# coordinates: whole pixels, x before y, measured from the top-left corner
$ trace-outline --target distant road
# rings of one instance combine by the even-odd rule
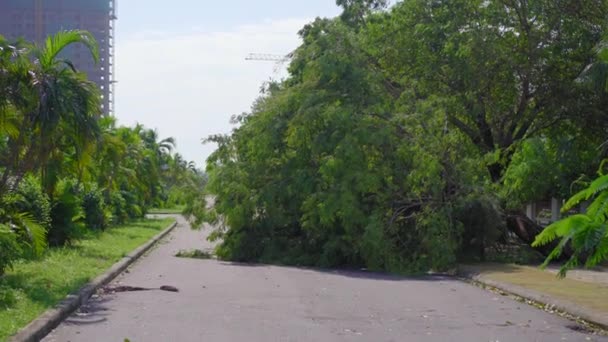
[[[133,342],[174,341],[245,341],[250,342],[289,341],[512,341],[608,341],[608,339],[577,332],[567,327],[571,322],[529,306],[461,282],[447,278],[409,279],[359,272],[321,271],[282,267],[241,265],[208,260],[179,259],[173,256],[181,249],[211,248],[203,233],[190,230],[186,222],[180,218],[178,227],[167,241],[118,279],[119,285],[150,287],[169,285],[179,288],[179,293],[152,291],[119,293],[94,299],[79,313],[67,321],[43,341],[87,341],[121,342],[126,338]]]

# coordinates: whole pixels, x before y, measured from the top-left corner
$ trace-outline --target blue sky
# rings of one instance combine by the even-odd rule
[[[302,26],[316,17],[333,17],[341,12],[333,0],[302,0],[298,1],[262,0],[209,1],[205,0],[118,0],[116,75],[118,81],[116,91],[116,115],[120,123],[129,125],[138,122],[158,130],[161,137],[174,136],[178,143],[178,151],[201,167],[214,146],[200,144],[201,139],[213,134],[231,132],[230,117],[248,110],[257,96],[261,84],[272,77],[282,77],[273,73],[274,64],[266,62],[253,62],[243,60],[249,52],[256,52],[281,54],[290,52],[300,44],[297,33]]]

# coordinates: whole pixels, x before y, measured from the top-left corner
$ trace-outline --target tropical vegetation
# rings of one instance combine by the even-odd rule
[[[97,43],[90,33],[82,31],[65,31],[49,37],[40,45],[19,40],[13,41],[0,37],[0,276],[19,260],[37,258],[48,252],[48,247],[70,245],[91,231],[103,231],[109,227],[144,217],[149,208],[164,206],[168,203],[183,204],[184,199],[181,191],[185,185],[202,189],[205,179],[203,173],[174,152],[175,142],[173,138],[160,139],[156,131],[137,124],[133,127],[118,126],[115,118],[102,115],[100,89],[64,57],[64,50],[74,44],[85,45],[94,60],[98,61]]]

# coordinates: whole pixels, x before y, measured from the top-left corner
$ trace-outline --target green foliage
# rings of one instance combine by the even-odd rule
[[[388,0],[336,0],[336,5],[343,7],[343,12],[341,16],[342,20],[351,25],[356,26],[362,25],[368,16],[375,11],[378,11],[384,8],[388,5]]]
[[[583,261],[586,267],[594,267],[608,259],[608,175],[602,175],[591,183],[587,188],[574,195],[565,205],[563,209],[566,212],[583,201],[593,200],[585,213],[573,215],[550,225],[535,239],[534,246],[545,245],[557,239],[561,241],[547,258],[543,266],[560,257],[567,246],[574,251],[560,271],[560,275],[564,276],[569,269],[576,267]]]
[[[110,214],[108,213],[102,191],[98,189],[96,185],[92,184],[90,189],[83,194],[82,205],[84,213],[84,223],[88,229],[103,230],[107,228]]]
[[[7,286],[0,286],[0,309],[6,310],[7,309],[13,306],[17,303],[17,298],[14,292],[14,290]]]
[[[48,196],[43,191],[40,185],[40,180],[32,176],[28,176],[21,183],[17,191],[6,195],[1,199],[1,207],[4,208],[6,214],[10,215],[19,213],[28,215],[47,231],[50,227],[51,219],[50,215],[51,211],[51,204]],[[3,220],[9,220],[7,217]]]
[[[571,136],[558,135],[549,137],[529,139],[523,142],[520,149],[514,155],[511,163],[505,174],[500,194],[507,204],[508,209],[517,209],[536,201],[553,197],[558,198],[568,198],[571,194],[572,182],[581,175],[593,173],[592,166],[601,155],[601,150],[596,148],[603,142],[597,137],[586,136],[584,133],[570,132]]]
[[[10,268],[17,259],[21,257],[22,251],[20,246],[18,242],[18,237],[16,233],[8,226],[4,225],[0,225],[0,276],[2,276],[6,270]],[[4,302],[0,297],[0,305]],[[0,292],[0,296],[2,296],[2,292]],[[2,291],[1,287],[0,291]]]
[[[159,139],[155,131],[138,124],[133,127],[118,127],[112,117],[101,117],[101,96],[99,87],[75,68],[72,62],[63,58],[63,52],[74,44],[83,44],[95,61],[99,61],[98,47],[92,34],[78,30],[61,32],[49,37],[40,45],[20,41],[8,41],[0,35],[0,275],[19,259],[35,259],[41,257],[48,244],[55,246],[79,243],[75,240],[91,233],[86,230],[104,230],[111,224],[144,217],[147,209],[162,202],[167,194],[187,184],[194,191],[202,189],[201,175],[194,166],[173,153],[175,142],[173,138]],[[12,304],[11,291],[5,292],[0,279],[0,306]],[[166,165],[180,165],[170,174],[164,172]],[[1,334],[7,330],[0,327],[0,339],[7,336]]]
[[[144,212],[141,206],[142,203],[140,202],[136,193],[126,191],[122,191],[121,194],[125,201],[125,210],[128,217],[132,219],[139,218],[143,218]]]
[[[0,60],[0,65],[8,71],[1,76],[0,84],[4,87],[0,92],[7,94],[0,99],[0,106],[10,120],[11,132],[3,137],[0,177],[0,194],[18,189],[20,183],[28,173],[40,173],[42,185],[47,194],[51,194],[55,183],[60,177],[59,172],[64,165],[64,158],[78,165],[86,158],[87,152],[98,136],[99,128],[97,123],[101,104],[99,87],[70,66],[70,62],[59,57],[62,51],[75,43],[84,43],[95,58],[96,44],[91,34],[80,31],[69,31],[60,33],[48,39],[45,46],[25,45],[12,53]]]
[[[486,249],[496,244],[502,238],[506,237],[506,226],[503,217],[503,213],[499,205],[495,199],[489,196],[470,196],[461,203],[457,209],[457,219],[463,228],[463,232],[459,249],[459,256],[462,260],[473,261],[484,261],[486,257]]]
[[[49,243],[54,246],[61,245],[71,242],[83,233],[78,223],[84,216],[81,189],[74,179],[63,179],[58,182],[53,199],[51,213],[51,228],[48,234]]]
[[[24,212],[16,212],[11,202],[15,197],[9,196],[5,196],[0,203],[0,222],[5,222],[0,224],[5,231],[8,226],[11,234],[4,236],[6,247],[6,256],[10,255],[19,256],[36,257],[41,255],[47,246],[47,241],[46,237],[47,233],[47,229],[38,223],[32,214]],[[17,242],[19,253],[15,254],[15,249],[10,246],[13,241]]]
[[[127,207],[126,201],[120,193],[116,192],[111,194],[110,204],[112,212],[112,219],[114,224],[122,224],[127,221],[129,217],[126,209]]]
[[[69,295],[77,291],[93,279],[104,272],[118,260],[149,240],[175,221],[171,219],[162,220],[145,220],[133,221],[128,224],[110,228],[103,232],[89,232],[80,240],[74,241],[74,245],[51,249],[40,258],[36,259],[19,261],[0,278],[0,340],[5,341],[47,310],[55,307]],[[3,304],[3,295],[6,300]],[[8,310],[3,310],[6,305]]]
[[[418,272],[429,268],[444,269],[454,262],[459,232],[443,214],[453,215],[439,204],[426,206],[422,199],[431,198],[441,203],[446,184],[442,179],[442,172],[446,171],[440,158],[447,160],[456,156],[459,146],[468,146],[451,140],[451,136],[426,150],[417,142],[402,140],[410,132],[404,132],[404,118],[369,114],[369,111],[387,113],[393,107],[382,87],[383,82],[366,64],[366,57],[355,48],[356,41],[351,31],[340,22],[319,20],[302,30],[305,43],[296,53],[291,68],[294,77],[281,86],[269,89],[271,93],[257,102],[251,114],[240,117],[241,126],[234,131],[231,137],[210,137],[220,147],[209,160],[207,189],[214,200],[213,208],[208,210],[206,201],[200,200],[198,220],[226,224],[213,235],[223,240],[216,252],[220,258],[244,261],[260,260],[292,264],[330,267],[353,266],[409,272]],[[418,115],[407,119],[412,131],[419,130],[441,132],[444,126],[439,113],[429,121]],[[447,146],[455,147],[454,154],[436,153]],[[440,252],[434,247],[437,242],[447,247]],[[413,163],[424,158],[428,163]],[[420,126],[422,122],[430,123],[426,127]]]
[[[47,246],[47,230],[38,223],[31,215],[22,213],[18,214],[14,214],[12,217],[13,230],[18,234],[18,241],[22,247],[27,253],[28,255],[36,257],[42,255]]]
[[[374,60],[378,61],[380,70],[393,82],[400,101],[407,94],[414,94],[416,102],[439,96],[442,100],[441,105],[451,126],[470,139],[482,155],[496,156],[484,162],[494,183],[499,183],[510,163],[519,142],[545,132],[557,124],[562,132],[574,129],[572,124],[566,129],[566,123],[575,123],[599,133],[605,124],[603,107],[606,97],[590,90],[579,79],[580,74],[596,57],[595,48],[603,36],[608,3],[592,0],[580,1],[575,5],[547,0],[537,0],[528,2],[474,1],[450,1],[438,2],[430,1],[403,1],[394,6],[392,12],[367,26],[368,34],[363,37]],[[564,28],[557,37],[551,31],[557,26]]]
[[[571,183],[585,173],[601,152],[596,149],[608,125],[605,114],[607,95],[592,88],[580,73],[598,59],[596,49],[606,28],[607,3],[590,0],[570,4],[546,0],[522,2],[405,0],[384,11],[385,1],[336,1],[345,10],[339,19],[317,19],[300,30],[303,44],[293,52],[287,80],[267,84],[250,112],[234,117],[236,128],[228,135],[211,136],[206,140],[219,146],[208,160],[206,192],[189,198],[185,212],[199,226],[206,222],[217,226],[210,238],[220,241],[216,254],[223,259],[332,267],[351,266],[400,272],[419,272],[448,269],[459,260],[483,259],[488,248],[508,241],[513,232],[528,243],[538,227],[514,227],[526,202],[569,193]]]

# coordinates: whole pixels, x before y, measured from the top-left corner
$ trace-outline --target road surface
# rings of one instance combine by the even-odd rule
[[[406,341],[608,341],[603,337],[589,335],[569,328],[573,323],[535,308],[450,278],[409,279],[362,272],[324,271],[283,267],[242,265],[210,260],[181,259],[173,256],[180,250],[212,247],[204,239],[205,232],[192,231],[181,217],[178,227],[167,240],[116,280],[115,284],[146,287],[176,286],[180,293],[156,291],[128,292],[105,295],[93,299],[78,313],[72,316],[43,341],[110,341],[121,342],[128,338],[131,342],[182,341]]]

